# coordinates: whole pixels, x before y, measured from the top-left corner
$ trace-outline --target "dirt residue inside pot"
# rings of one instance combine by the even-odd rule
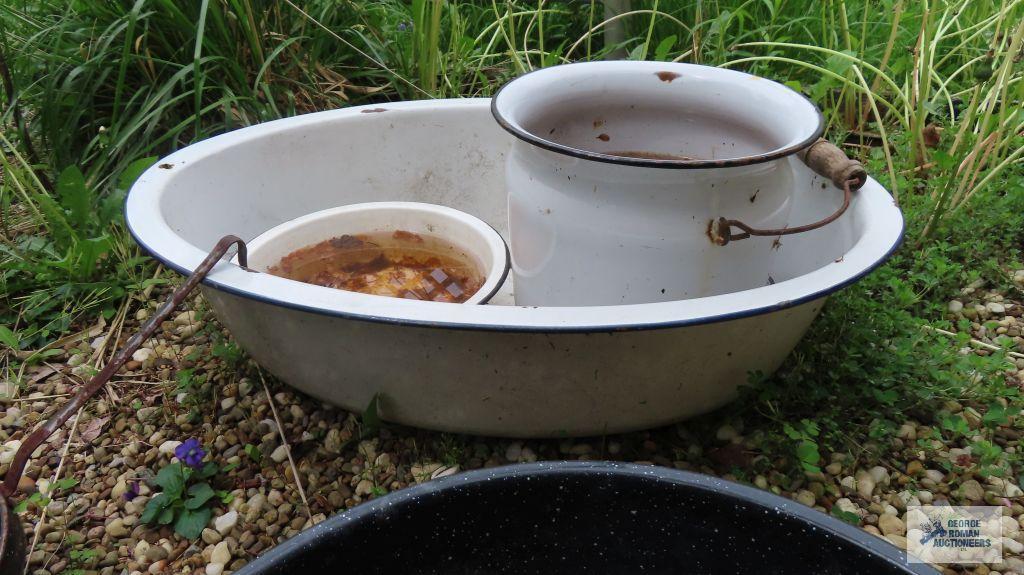
[[[279,264],[267,270],[270,274],[320,286],[390,297],[454,303],[465,302],[482,286],[484,279],[479,267],[467,253],[442,238],[399,230],[397,231],[338,236],[297,250],[282,258]]]

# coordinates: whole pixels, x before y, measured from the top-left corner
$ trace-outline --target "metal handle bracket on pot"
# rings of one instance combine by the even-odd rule
[[[221,259],[232,245],[238,245],[238,261],[240,266],[247,270],[247,253],[244,241],[233,235],[223,237],[186,280],[139,330],[88,383],[80,387],[75,396],[64,405],[43,425],[34,430],[23,442],[16,453],[0,487],[0,575],[19,574],[24,570],[26,547],[21,525],[9,504],[8,498],[14,495],[23,472],[33,452],[51,435],[68,421],[96,392],[100,390],[141,345],[153,335],[160,326],[206,276]]]
[[[834,213],[821,220],[800,226],[772,229],[761,229],[750,226],[741,221],[722,217],[709,223],[708,233],[714,243],[721,246],[727,245],[731,241],[744,239],[754,236],[777,236],[795,234],[813,230],[824,226],[836,220],[848,209],[852,196],[852,192],[859,189],[866,183],[867,174],[861,163],[848,157],[840,148],[822,138],[798,153],[798,157],[814,172],[828,179],[844,192],[843,203]],[[732,228],[738,228],[741,232],[734,232]]]

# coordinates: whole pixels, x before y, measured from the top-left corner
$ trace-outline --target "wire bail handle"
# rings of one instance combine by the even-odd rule
[[[800,226],[771,229],[755,228],[739,220],[721,217],[709,223],[708,233],[713,243],[720,246],[725,246],[731,241],[741,240],[754,236],[775,236],[788,235],[805,232],[820,228],[838,219],[849,207],[853,192],[861,188],[867,182],[867,174],[861,162],[849,158],[841,149],[822,137],[796,154],[815,173],[828,179],[838,188],[842,189],[844,193],[842,205],[832,214],[818,221]],[[735,232],[732,228],[737,228],[740,232]]]

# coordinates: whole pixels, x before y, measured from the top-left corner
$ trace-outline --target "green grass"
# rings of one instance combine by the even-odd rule
[[[938,417],[942,401],[955,398],[985,407],[1020,398],[1002,382],[1002,357],[961,356],[956,342],[920,328],[924,324],[956,330],[942,320],[945,303],[964,284],[978,277],[1004,283],[1006,267],[1019,264],[1024,225],[1024,136],[1022,43],[1024,39],[1024,0],[649,0],[632,2],[632,10],[607,20],[599,3],[536,2],[207,0],[183,3],[169,0],[101,1],[14,0],[0,5],[0,45],[13,79],[3,95],[3,180],[0,184],[0,324],[3,343],[20,350],[9,362],[38,361],[36,350],[98,313],[111,314],[127,294],[153,281],[151,270],[126,236],[117,211],[120,194],[148,159],[218,133],[280,117],[355,104],[422,98],[487,96],[509,78],[539,67],[618,54],[633,59],[670,60],[736,68],[779,80],[807,94],[825,110],[830,138],[867,163],[898,199],[908,219],[907,245],[890,264],[832,300],[808,336],[777,376],[757,379],[731,411],[775,429],[777,440],[810,458],[808,445],[829,447],[886,437],[907,413]],[[610,43],[605,32],[615,29],[621,42]]]

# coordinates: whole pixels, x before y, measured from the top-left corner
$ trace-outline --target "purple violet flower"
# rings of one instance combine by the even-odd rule
[[[194,438],[190,438],[175,448],[175,456],[186,465],[195,469],[202,467],[202,461],[207,453],[201,448],[199,440]]]
[[[131,501],[135,498],[140,495],[139,490],[139,484],[137,481],[133,481],[128,484],[127,491],[123,493],[123,497],[125,501]]]

